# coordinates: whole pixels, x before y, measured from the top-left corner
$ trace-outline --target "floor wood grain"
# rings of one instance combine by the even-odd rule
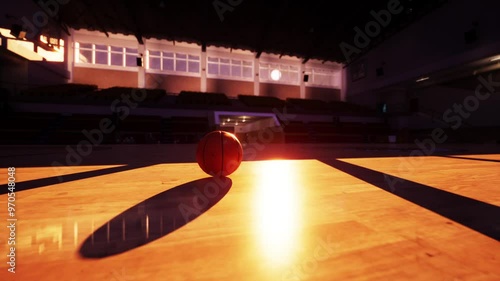
[[[421,157],[381,157],[329,158],[327,149],[323,157],[245,161],[229,179],[217,180],[208,177],[195,163],[157,163],[128,167],[131,163],[73,166],[59,170],[49,166],[19,167],[15,173],[20,185],[32,183],[32,188],[16,192],[16,274],[7,273],[8,233],[5,226],[0,228],[0,252],[4,258],[0,266],[0,280],[99,280],[122,281],[147,280],[434,280],[452,281],[473,280],[500,281],[500,244],[495,235],[500,232],[500,223],[495,216],[500,210],[500,162],[486,160],[500,160],[500,154],[468,154]],[[0,194],[0,217],[7,226],[7,193]],[[385,175],[402,179],[394,187],[387,186]],[[7,168],[0,169],[0,182],[5,189]],[[43,180],[62,175],[62,182]],[[467,209],[455,216],[463,202]],[[428,194],[437,198],[420,198]],[[484,221],[474,222],[478,217],[483,217]]]

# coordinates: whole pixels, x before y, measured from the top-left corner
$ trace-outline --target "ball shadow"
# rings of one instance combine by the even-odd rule
[[[122,253],[137,248],[169,234],[195,219],[211,208],[225,196],[232,186],[232,181],[228,178],[209,177],[186,183],[170,189],[149,198],[126,210],[103,225],[89,236],[83,243],[79,251],[80,256],[84,258],[102,258]]]

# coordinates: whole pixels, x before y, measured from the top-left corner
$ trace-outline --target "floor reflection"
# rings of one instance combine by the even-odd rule
[[[294,166],[290,161],[273,160],[260,163],[257,174],[260,175],[255,182],[253,200],[254,204],[255,228],[258,234],[258,243],[265,258],[273,265],[277,266],[287,264],[295,249],[299,244],[299,230],[301,226],[301,212],[300,208],[301,204],[301,190],[298,186],[298,171],[295,171]]]
[[[84,242],[80,250],[80,256],[88,258],[100,258],[125,252],[133,249],[160,238],[172,232],[193,220],[208,210],[226,195],[232,185],[232,181],[228,178],[214,178],[210,177],[190,182],[173,188],[149,198],[125,211],[112,219],[91,234]]]

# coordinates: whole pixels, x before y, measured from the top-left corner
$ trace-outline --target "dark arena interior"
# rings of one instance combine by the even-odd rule
[[[500,281],[500,16],[499,0],[355,0],[351,1],[227,0],[183,1],[161,0],[4,0],[0,14],[0,255],[0,280],[39,280],[152,281],[156,280],[347,281],[423,280],[428,281]]]

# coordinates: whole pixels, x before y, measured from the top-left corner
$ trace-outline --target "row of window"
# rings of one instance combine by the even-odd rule
[[[77,64],[87,64],[124,67],[137,67],[137,60],[139,54],[137,49],[131,48],[77,42],[75,45],[75,59]],[[144,58],[144,65],[147,69],[155,71],[199,74],[201,69],[201,59],[199,55],[195,55],[176,52],[170,52],[154,50],[147,50]],[[228,77],[241,80],[253,80],[254,66],[253,60],[235,59],[207,56],[207,77]],[[275,70],[279,70],[279,81],[288,84],[299,84],[301,79],[300,74],[300,70],[298,66],[268,63],[260,63],[258,73],[260,81],[272,81],[277,79],[271,74]],[[308,71],[312,77],[309,83],[317,85],[338,87],[339,83],[337,75],[331,70],[310,69]]]
[[[136,67],[137,65],[138,50],[133,48],[128,48],[95,44],[87,43],[75,43],[76,63],[102,65],[115,66]]]

